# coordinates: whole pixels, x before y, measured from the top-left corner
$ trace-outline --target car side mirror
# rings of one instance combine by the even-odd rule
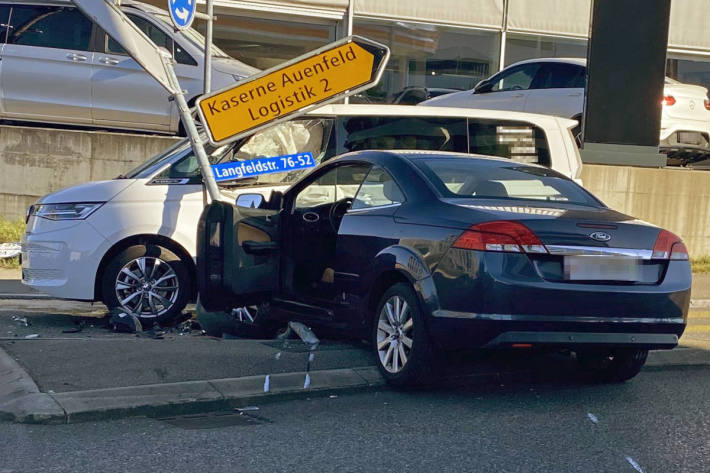
[[[482,93],[486,93],[491,91],[494,85],[486,80],[483,80],[477,84],[474,88],[474,94]]]
[[[264,202],[264,197],[260,194],[242,194],[237,197],[236,203],[237,207],[250,208],[260,208]]]

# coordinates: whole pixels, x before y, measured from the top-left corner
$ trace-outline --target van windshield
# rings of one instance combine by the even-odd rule
[[[188,139],[184,139],[177,142],[171,146],[150,158],[133,169],[122,175],[118,176],[118,178],[126,178],[128,179],[139,178],[143,172],[162,162],[166,161],[179,154],[183,153],[190,145]]]

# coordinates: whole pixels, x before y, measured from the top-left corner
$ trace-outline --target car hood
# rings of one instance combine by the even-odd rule
[[[98,181],[85,183],[66,188],[46,195],[37,202],[40,204],[65,203],[88,202],[107,202],[134,183],[134,179],[115,179],[117,180]]]
[[[455,106],[462,103],[465,103],[465,99],[473,94],[471,90],[463,90],[465,91],[456,92],[443,95],[429,99],[419,103],[416,105],[423,106]]]
[[[259,69],[248,65],[242,62],[232,58],[214,57],[212,61],[213,68],[217,71],[237,76],[243,79],[261,72]]]

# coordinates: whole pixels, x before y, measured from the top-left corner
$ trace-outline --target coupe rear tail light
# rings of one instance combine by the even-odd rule
[[[704,105],[705,109],[710,111],[710,100],[708,100],[707,97],[704,101]]]
[[[521,223],[510,221],[494,221],[473,225],[458,237],[452,246],[455,248],[485,251],[542,254],[548,253],[547,249],[535,234],[527,227]]]
[[[667,106],[671,106],[675,104],[676,103],[676,99],[672,96],[670,95],[666,95],[668,96],[664,96],[663,103],[664,104]]]
[[[657,259],[684,260],[688,260],[689,258],[687,248],[678,236],[666,230],[661,230],[654,245],[653,249],[652,258]]]

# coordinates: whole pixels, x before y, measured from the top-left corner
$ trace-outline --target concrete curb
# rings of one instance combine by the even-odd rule
[[[61,424],[136,416],[161,416],[187,414],[297,398],[327,392],[357,392],[380,388],[386,384],[377,367],[368,367],[315,371],[308,373],[309,386],[305,388],[306,372],[297,372],[268,375],[268,391],[265,392],[266,375],[260,375],[237,378],[145,385],[59,393],[42,393],[26,371],[13,358],[0,348],[0,418],[21,423]],[[710,352],[690,347],[680,347],[670,351],[655,351],[650,353],[645,367],[653,371],[668,367],[710,366]]]
[[[309,387],[305,388],[306,372],[298,372],[268,375],[268,392],[265,392],[266,376],[262,375],[238,378],[148,385],[48,394],[41,393],[27,373],[6,353],[0,349],[0,418],[22,423],[60,424],[144,415],[148,416],[177,415],[243,406],[255,402],[266,402],[296,398],[326,392],[362,391],[384,386],[384,381],[376,367],[371,367],[315,371],[308,373]]]

